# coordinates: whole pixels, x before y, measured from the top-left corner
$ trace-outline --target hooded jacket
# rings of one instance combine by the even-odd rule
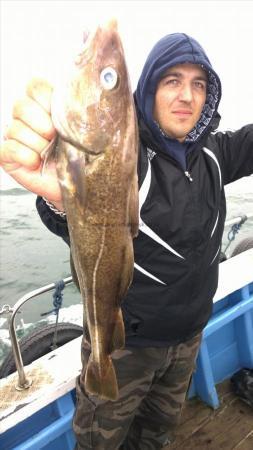
[[[204,51],[195,40],[184,34],[178,33],[166,36],[157,43],[148,57],[143,69],[135,94],[136,107],[139,120],[140,146],[138,169],[140,191],[139,196],[140,220],[139,235],[134,241],[135,270],[132,284],[122,305],[126,334],[126,346],[156,346],[161,347],[186,341],[203,329],[209,319],[212,309],[212,299],[217,289],[219,258],[226,211],[224,185],[253,172],[253,125],[249,125],[235,132],[215,132],[219,122],[217,110],[221,94],[221,84]],[[153,104],[157,85],[162,75],[169,67],[186,63],[198,64],[207,72],[208,80],[206,103],[199,121],[182,144],[163,134],[153,119]],[[42,198],[38,196],[37,205],[40,216],[47,227],[68,242],[68,231],[66,221],[53,213],[47,206]]]

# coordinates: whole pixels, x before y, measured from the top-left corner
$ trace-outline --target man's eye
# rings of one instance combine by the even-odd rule
[[[197,88],[201,90],[205,90],[206,89],[206,85],[204,83],[200,82],[195,82],[196,89]]]
[[[171,78],[166,80],[165,79],[165,84],[168,85],[174,86],[178,85],[179,81],[180,80]]]

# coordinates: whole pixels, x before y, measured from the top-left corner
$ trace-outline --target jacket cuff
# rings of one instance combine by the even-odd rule
[[[39,195],[36,200],[36,207],[39,215],[43,223],[50,231],[63,239],[69,246],[69,235],[67,222],[66,217],[62,217],[58,214],[55,214],[53,210],[49,208],[44,199]]]

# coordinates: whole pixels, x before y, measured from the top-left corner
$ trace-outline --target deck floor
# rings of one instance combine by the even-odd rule
[[[175,449],[182,450],[230,450],[234,449],[243,450],[253,450],[253,409],[235,395],[232,391],[230,382],[226,381],[218,386],[218,393],[221,406],[215,411],[196,398],[187,401],[183,411],[181,423],[176,433],[176,440],[164,449],[169,450]]]

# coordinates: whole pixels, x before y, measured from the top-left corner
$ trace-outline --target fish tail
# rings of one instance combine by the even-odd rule
[[[103,364],[102,366],[90,358],[87,367],[85,377],[85,388],[90,394],[97,395],[102,398],[106,400],[117,400],[118,396],[118,386],[114,367],[111,358],[107,355],[103,360]]]

